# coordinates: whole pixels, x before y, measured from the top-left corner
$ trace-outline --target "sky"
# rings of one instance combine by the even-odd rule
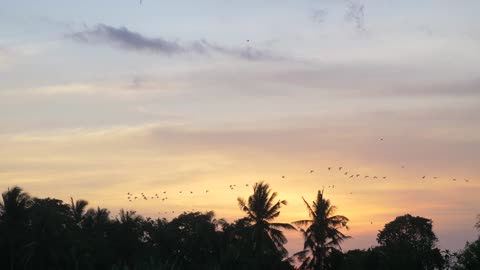
[[[33,196],[44,197],[87,199],[91,205],[109,208],[114,216],[120,208],[135,210],[143,216],[172,218],[182,212],[214,210],[217,216],[232,221],[243,216],[237,204],[237,197],[248,197],[255,182],[265,181],[289,204],[282,209],[279,221],[288,222],[306,218],[307,213],[301,197],[311,202],[321,188],[341,213],[350,219],[348,235],[354,237],[344,242],[344,249],[367,248],[376,244],[376,236],[386,223],[405,213],[431,218],[441,248],[458,249],[478,235],[473,226],[480,209],[480,73],[480,2],[475,0],[386,1],[380,0],[172,1],[135,0],[85,1],[0,1],[0,190],[19,185]],[[301,250],[300,234],[288,232],[290,252]],[[128,202],[127,192],[164,198]]]

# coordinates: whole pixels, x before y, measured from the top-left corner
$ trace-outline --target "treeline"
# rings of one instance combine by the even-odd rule
[[[341,232],[348,228],[348,217],[335,214],[336,209],[320,190],[312,204],[304,200],[309,218],[288,224],[274,222],[286,201],[277,199],[277,195],[264,183],[257,183],[254,187],[253,194],[246,199],[238,198],[238,203],[246,216],[231,223],[216,218],[213,212],[195,212],[183,213],[171,220],[144,218],[133,211],[122,210],[114,220],[107,209],[98,207],[89,209],[86,200],[72,200],[68,204],[53,198],[33,198],[17,186],[4,192],[0,204],[0,269],[21,270],[50,270],[54,269],[75,270],[103,269],[108,270],[158,270],[162,269],[181,270],[247,269],[251,270],[326,269],[354,270],[407,269],[480,269],[480,239],[466,245],[465,249],[455,253],[445,250],[440,250],[436,247],[437,239],[432,229],[432,221],[426,218],[404,215],[387,224],[377,237],[378,246],[364,250],[351,250],[344,253],[341,249],[342,242],[350,237]],[[300,230],[304,236],[304,249],[289,257],[284,245],[287,241],[282,231],[286,230]]]

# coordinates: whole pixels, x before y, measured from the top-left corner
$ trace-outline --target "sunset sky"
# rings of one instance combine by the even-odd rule
[[[338,214],[349,216],[352,239],[345,242],[344,248],[366,248],[376,243],[376,233],[397,216],[408,213],[432,219],[442,248],[458,249],[478,235],[473,226],[480,207],[480,1],[445,0],[403,1],[378,0],[214,1],[95,0],[85,1],[1,1],[0,9],[0,190],[19,185],[33,196],[87,199],[91,205],[109,208],[114,216],[120,208],[136,210],[144,216],[172,218],[182,211],[211,210],[230,221],[243,216],[237,205],[237,197],[248,197],[255,182],[264,180],[290,204],[282,210],[279,221],[293,221],[308,217],[301,196],[312,202],[320,188],[338,209]],[[155,200],[128,202],[126,193],[167,196],[167,201]],[[301,237],[289,232],[289,251],[301,249]]]

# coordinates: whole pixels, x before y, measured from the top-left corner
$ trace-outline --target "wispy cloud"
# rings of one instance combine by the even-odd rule
[[[214,53],[251,60],[271,60],[278,58],[266,51],[255,49],[251,47],[233,48],[217,45],[203,39],[182,43],[175,41],[165,39],[161,37],[147,37],[138,32],[133,31],[125,27],[115,27],[103,24],[97,24],[94,28],[83,31],[69,33],[65,35],[68,38],[80,43],[103,44],[108,44],[122,49],[142,52],[146,52],[162,54],[170,56],[190,53],[208,55],[206,54]]]
[[[311,12],[311,17],[314,22],[319,23],[319,24],[324,22],[326,17],[328,13],[327,10],[323,9],[313,9]]]
[[[354,2],[351,0],[347,0],[346,2],[347,6],[347,10],[345,16],[346,20],[354,23],[357,29],[363,32],[366,31],[364,20],[364,5],[359,3]]]

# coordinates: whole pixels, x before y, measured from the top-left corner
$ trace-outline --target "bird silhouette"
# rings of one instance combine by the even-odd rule
[[[342,170],[343,167],[340,167],[337,169]]]
[[[314,171],[315,170],[310,170],[310,173],[313,173]]]
[[[328,167],[328,170],[331,170],[331,167]]]

